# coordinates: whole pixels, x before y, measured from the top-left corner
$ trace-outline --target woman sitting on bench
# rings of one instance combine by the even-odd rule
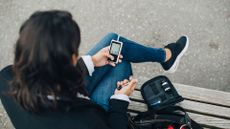
[[[146,47],[120,36],[118,40],[124,44],[120,55],[118,65],[108,60],[113,60],[114,57],[109,53],[109,46],[112,39],[117,40],[119,35],[112,33],[107,35],[92,49],[84,56],[79,58],[80,30],[76,22],[72,19],[72,15],[68,12],[64,11],[53,10],[51,11],[43,11],[34,13],[29,19],[24,22],[20,29],[19,37],[16,43],[14,64],[3,69],[0,74],[0,93],[2,102],[14,126],[18,129],[126,129],[128,122],[126,113],[129,103],[129,97],[136,85],[137,80],[129,77],[133,74],[130,62],[136,63],[143,62],[159,62],[166,71],[174,72],[179,64],[179,60],[186,50],[188,46],[188,40],[186,36],[182,36],[177,42],[169,44],[163,48],[156,48]]]

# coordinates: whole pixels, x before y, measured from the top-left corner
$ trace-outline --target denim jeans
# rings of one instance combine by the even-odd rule
[[[123,47],[121,53],[123,56],[122,63],[117,64],[116,67],[111,67],[113,66],[108,65],[101,67],[96,67],[94,72],[93,72],[92,76],[88,76],[86,80],[87,80],[86,88],[90,96],[89,96],[91,100],[100,105],[106,110],[108,110],[109,106],[109,100],[112,95],[113,95],[116,88],[117,81],[121,81],[129,78],[129,76],[133,74],[130,62],[136,63],[145,62],[157,62],[161,63],[165,61],[166,55],[164,49],[160,48],[153,48],[144,46],[139,44],[135,42],[120,36],[119,41],[123,42]],[[97,43],[95,47],[90,50],[87,54],[91,56],[95,54],[104,47],[109,46],[112,39],[116,40],[118,38],[118,34],[112,33],[110,33],[104,37],[99,43]]]

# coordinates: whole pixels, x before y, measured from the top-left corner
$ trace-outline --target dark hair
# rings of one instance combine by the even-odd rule
[[[66,11],[50,10],[52,11],[42,11],[36,12],[30,16],[30,18],[24,22],[20,29],[19,37],[16,43],[14,64],[13,69],[15,76],[11,84],[11,94],[22,107],[28,111],[37,112],[43,109],[57,109],[57,98],[60,97],[67,98],[73,100],[76,98],[76,93],[80,93],[84,95],[88,95],[84,88],[83,77],[79,69],[74,66],[72,60],[72,54],[78,55],[78,50],[80,43],[80,30],[76,22],[72,19],[72,15]],[[46,95],[50,95],[54,96],[54,100],[49,100]]]

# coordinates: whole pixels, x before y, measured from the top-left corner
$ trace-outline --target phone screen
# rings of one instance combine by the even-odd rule
[[[112,42],[111,46],[110,53],[114,55],[118,55],[120,50],[121,44],[113,42]]]
[[[110,53],[114,58],[114,60],[110,60],[109,58],[109,60],[114,62],[117,63],[118,61],[118,57],[120,53],[122,45],[122,43],[114,41],[112,41],[111,44],[110,49]]]

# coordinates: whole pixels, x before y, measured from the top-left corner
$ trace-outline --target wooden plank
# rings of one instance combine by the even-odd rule
[[[131,94],[130,98],[141,100],[143,100],[143,98],[140,91],[134,90],[135,91]]]
[[[178,104],[179,105],[192,112],[196,112],[202,114],[204,114],[217,117],[228,119],[230,119],[230,108],[223,107],[219,106],[213,105],[203,103],[193,102],[195,101],[184,100],[184,101]]]
[[[205,127],[217,128],[228,129],[230,126],[230,120],[220,118],[209,116],[199,114],[188,112],[189,116],[197,122],[199,123]],[[141,111],[146,111],[147,109],[145,104],[138,102],[132,101],[130,104],[129,109]]]
[[[199,123],[203,126],[205,127],[209,127],[213,129],[214,127],[219,128],[226,129],[230,128],[230,120],[222,119],[214,117],[207,116],[193,113],[188,112],[189,116],[194,120]]]
[[[132,102],[130,103],[128,108],[133,110],[142,111],[147,111],[147,108],[145,104],[138,102],[134,101],[130,101]]]
[[[206,114],[212,116],[220,117],[221,118],[230,119],[230,108],[219,106],[203,103],[191,101],[189,100],[185,100],[182,102],[178,104],[180,105],[185,108],[185,109],[190,111],[192,112],[196,112],[202,114]],[[130,98],[132,99],[132,98],[140,100],[142,100],[142,97],[140,92],[138,91],[134,91],[134,92]]]
[[[185,85],[176,83],[173,83],[176,88],[177,89],[179,94],[185,98],[193,100],[195,100],[208,103],[215,104],[223,106],[230,107],[230,93],[228,92],[219,91],[215,90],[202,88],[198,87]]]

